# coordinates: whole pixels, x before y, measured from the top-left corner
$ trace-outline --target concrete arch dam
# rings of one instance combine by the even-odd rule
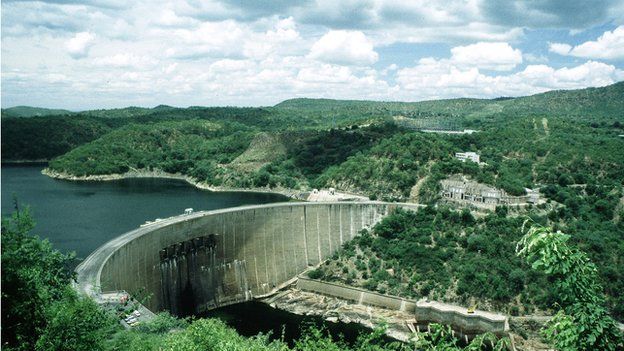
[[[150,296],[144,304],[152,311],[168,310],[175,315],[188,315],[225,305],[245,301],[274,292],[306,269],[329,257],[346,242],[358,234],[360,230],[373,226],[396,207],[416,207],[411,205],[376,202],[335,202],[331,203],[284,203],[232,208],[177,216],[144,226],[122,235],[99,248],[77,267],[79,289],[96,298],[100,292],[124,290],[134,294],[143,294]]]

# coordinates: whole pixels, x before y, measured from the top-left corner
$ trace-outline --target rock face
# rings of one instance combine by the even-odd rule
[[[407,341],[414,335],[407,324],[413,322],[414,316],[410,313],[351,303],[341,299],[298,290],[294,287],[262,301],[276,308],[300,315],[308,315],[319,316],[330,322],[357,323],[372,329],[384,325],[386,326],[386,334],[391,337],[403,341]]]
[[[240,155],[227,166],[240,171],[256,171],[273,161],[286,155],[286,147],[281,141],[279,136],[262,132],[264,133],[259,133],[255,136],[247,150]]]

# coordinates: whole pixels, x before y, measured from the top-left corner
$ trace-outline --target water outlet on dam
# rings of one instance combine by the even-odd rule
[[[226,262],[217,258],[218,242],[216,234],[210,234],[173,244],[159,251],[162,294],[164,307],[174,315],[183,317],[198,314],[217,307],[250,300],[252,296],[247,279],[245,261],[237,260]]]

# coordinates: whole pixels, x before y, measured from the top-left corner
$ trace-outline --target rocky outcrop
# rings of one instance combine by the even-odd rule
[[[276,308],[300,315],[304,315],[319,316],[330,322],[357,323],[372,329],[378,327],[385,326],[387,335],[398,340],[407,341],[414,335],[407,324],[413,322],[414,315],[410,313],[351,303],[349,301],[341,299],[293,289],[289,289],[262,301]]]

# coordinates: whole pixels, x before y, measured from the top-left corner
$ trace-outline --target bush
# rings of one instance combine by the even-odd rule
[[[308,277],[312,279],[321,279],[325,277],[325,275],[322,269],[320,268],[316,269],[315,269],[308,272]]]

